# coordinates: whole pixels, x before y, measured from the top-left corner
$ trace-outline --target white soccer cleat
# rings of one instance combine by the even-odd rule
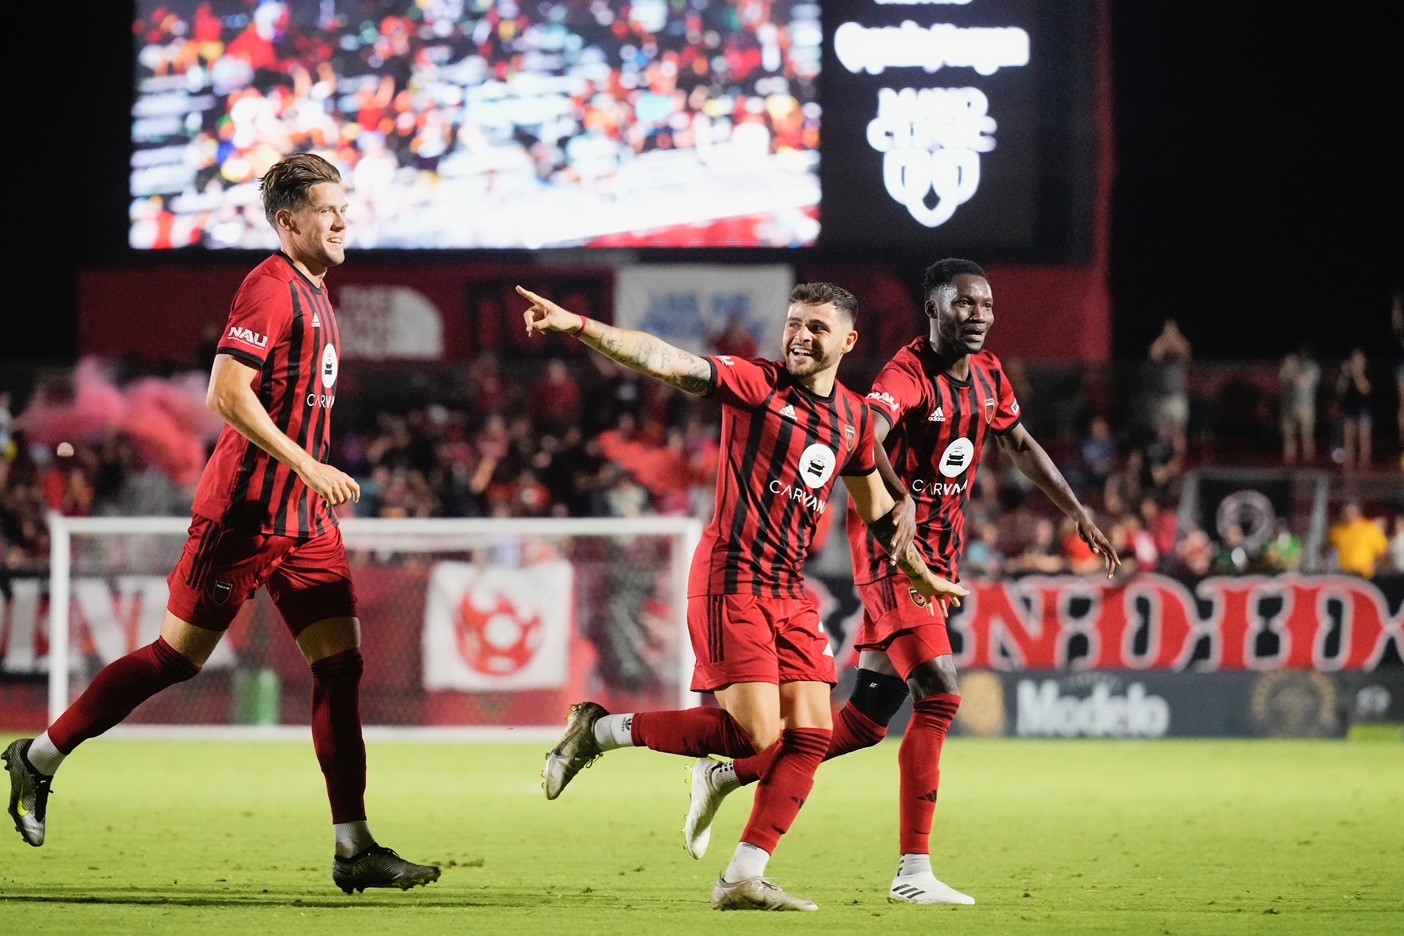
[[[729,791],[718,789],[712,778],[724,764],[709,757],[695,760],[689,767],[687,776],[690,798],[689,808],[683,829],[686,850],[695,859],[701,859],[709,847],[712,824],[721,803]]]
[[[928,872],[903,876],[899,875],[894,878],[888,897],[889,901],[922,905],[975,905],[975,899],[947,885]]]
[[[815,911],[820,908],[813,901],[789,894],[766,878],[757,877],[729,883],[723,878],[719,878],[713,889],[711,903],[713,909],[720,910],[805,911]]]

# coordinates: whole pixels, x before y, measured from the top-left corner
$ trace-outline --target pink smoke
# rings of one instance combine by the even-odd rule
[[[119,387],[108,377],[100,360],[84,357],[74,370],[72,396],[60,398],[50,394],[38,393],[16,421],[33,442],[50,447],[62,442],[96,444],[113,431],[126,435],[141,458],[161,469],[180,485],[195,484],[205,464],[208,443],[214,439],[224,423],[204,405],[208,377],[200,373],[181,374],[167,378],[145,377]]]

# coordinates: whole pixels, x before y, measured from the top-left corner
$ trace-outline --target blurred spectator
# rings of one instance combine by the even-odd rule
[[[1056,529],[1052,520],[1046,517],[1039,517],[1034,523],[1032,535],[1020,553],[1010,559],[1006,565],[1006,571],[1018,574],[1054,574],[1064,571],[1065,563],[1056,540]]]
[[[1006,559],[999,543],[1000,536],[998,527],[992,522],[981,522],[976,529],[976,534],[968,547],[962,564],[964,570],[972,576],[980,578],[998,578],[1005,565]]]
[[[1149,401],[1148,423],[1155,430],[1165,427],[1174,443],[1176,452],[1183,452],[1189,418],[1188,373],[1192,350],[1190,343],[1174,319],[1168,319],[1149,349]]]
[[[1226,575],[1238,575],[1248,572],[1252,557],[1246,545],[1242,528],[1236,524],[1229,524],[1222,532],[1222,538],[1213,556],[1212,571]]]
[[[1092,416],[1087,431],[1079,443],[1079,465],[1088,491],[1104,491],[1109,478],[1116,467],[1118,454],[1117,444],[1107,419],[1100,414]]]
[[[1336,391],[1340,413],[1342,436],[1342,464],[1346,470],[1368,469],[1371,463],[1372,423],[1370,403],[1371,387],[1367,370],[1367,360],[1363,351],[1357,347],[1345,361],[1337,378]]]
[[[0,391],[0,459],[6,459],[10,457],[11,436],[13,424],[13,416],[11,408],[12,402],[10,391]]]
[[[1181,566],[1186,573],[1195,577],[1207,576],[1212,568],[1215,554],[1213,542],[1205,531],[1196,528],[1188,530],[1177,546],[1177,553]]]
[[[1303,557],[1303,541],[1292,530],[1290,525],[1286,520],[1278,519],[1274,536],[1264,546],[1264,557],[1267,568],[1273,572],[1294,572],[1300,570]]]
[[[580,386],[570,374],[564,362],[556,357],[547,362],[545,375],[533,388],[533,412],[538,430],[558,434],[579,422],[583,398]]]
[[[1309,345],[1305,343],[1297,350],[1285,356],[1279,371],[1279,383],[1281,394],[1281,429],[1283,440],[1283,462],[1288,465],[1296,464],[1298,459],[1310,465],[1315,459],[1316,398],[1321,377],[1321,365],[1314,359]]]
[[[1389,540],[1389,555],[1391,571],[1397,574],[1404,574],[1404,513],[1400,513],[1393,516],[1391,534]]]
[[[1389,543],[1380,523],[1365,517],[1358,501],[1349,501],[1343,506],[1339,522],[1332,527],[1327,540],[1335,552],[1337,568],[1344,573],[1370,579],[1375,576],[1378,563],[1389,552]]]
[[[757,357],[759,353],[759,344],[749,328],[746,316],[740,313],[734,313],[728,317],[725,327],[709,337],[708,341],[712,349],[711,353],[718,355],[728,355],[742,359],[749,359]]]
[[[1179,531],[1179,521],[1174,512],[1162,509],[1159,501],[1154,496],[1146,496],[1141,499],[1139,506],[1141,525],[1151,537],[1158,556],[1169,557],[1175,554]]]
[[[1401,356],[1396,368],[1397,400],[1397,426],[1399,446],[1399,469],[1404,473],[1404,292],[1396,290],[1393,295],[1391,314],[1391,321],[1394,332],[1400,343]]]

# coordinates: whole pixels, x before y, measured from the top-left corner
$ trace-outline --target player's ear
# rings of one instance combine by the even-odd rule
[[[858,332],[854,329],[850,328],[847,335],[844,340],[843,349],[843,353],[848,353],[855,346],[858,339]]]
[[[935,320],[937,316],[937,309],[935,301],[929,298],[925,302],[923,308],[924,314],[930,319]]]

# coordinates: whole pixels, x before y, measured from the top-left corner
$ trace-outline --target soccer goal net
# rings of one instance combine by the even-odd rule
[[[534,739],[558,733],[570,703],[587,697],[622,712],[695,704],[689,689],[692,660],[685,619],[688,563],[702,530],[694,519],[658,517],[621,519],[346,519],[342,525],[357,594],[365,662],[360,711],[369,737]],[[53,518],[48,604],[48,710],[54,719],[107,663],[157,638],[168,598],[166,578],[180,555],[189,522],[182,518]],[[306,730],[311,696],[311,674],[265,590],[245,605],[199,677],[161,693],[141,706],[122,727],[126,733],[215,737],[229,734],[272,737]]]

